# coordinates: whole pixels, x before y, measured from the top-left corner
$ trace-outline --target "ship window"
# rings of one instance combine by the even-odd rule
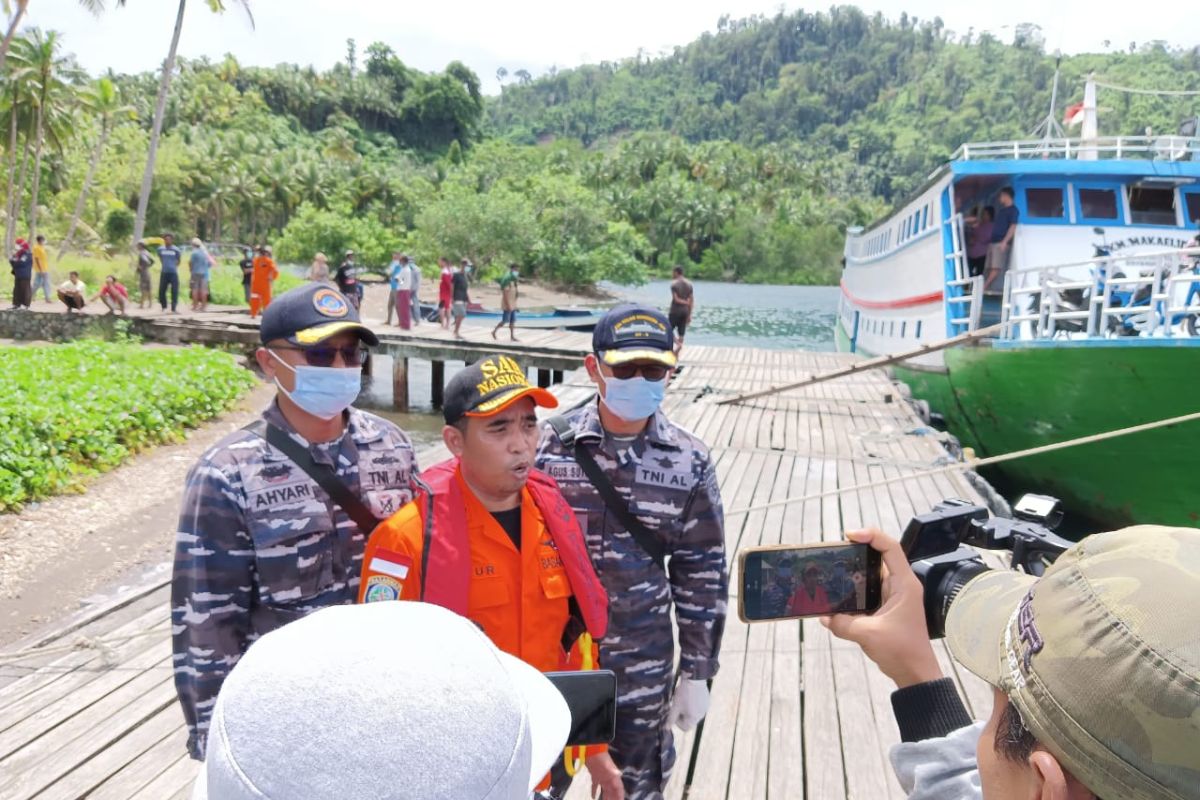
[[[906,333],[906,322],[902,322],[901,326],[900,335],[901,338],[904,338]]]
[[[1186,222],[1191,228],[1200,225],[1200,194],[1194,193],[1185,194],[1186,210]]]
[[[895,332],[895,326],[894,321],[889,322],[889,329],[888,336],[894,336]]]
[[[1119,210],[1116,191],[1112,189],[1091,189],[1081,188],[1079,192],[1080,208],[1080,216],[1085,219],[1098,220],[1102,219],[1115,220],[1119,215]]]
[[[1064,217],[1064,207],[1063,190],[1059,188],[1029,188],[1025,190],[1027,211],[1029,217],[1033,219],[1060,219]]]
[[[914,337],[918,339],[921,337],[922,321],[916,321],[916,327]]]
[[[1174,189],[1133,186],[1129,188],[1129,198],[1131,222],[1135,224],[1160,225],[1175,225],[1177,221]]]

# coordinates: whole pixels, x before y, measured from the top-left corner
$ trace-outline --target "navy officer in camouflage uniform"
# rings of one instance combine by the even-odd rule
[[[361,529],[302,468],[265,440],[262,426],[257,433],[245,428],[228,436],[201,456],[189,473],[178,527],[171,600],[174,678],[189,732],[188,748],[192,758],[203,759],[209,719],[222,681],[253,641],[263,634],[325,606],[355,602],[365,538],[371,531]],[[263,314],[256,360],[265,376],[279,387],[275,400],[261,417],[308,451],[316,465],[327,465],[376,518],[384,519],[411,500],[417,466],[410,438],[392,423],[349,406],[360,391],[364,345],[377,345],[377,337],[359,322],[357,311],[344,295],[326,284],[313,283],[280,295]]]
[[[609,751],[621,771],[629,799],[661,798],[675,760],[672,725],[690,730],[706,713],[709,700],[707,683],[717,671],[728,589],[722,507],[714,465],[706,446],[691,433],[672,423],[659,408],[669,375],[676,362],[672,331],[664,314],[651,308],[625,305],[611,310],[593,330],[593,352],[585,358],[585,368],[600,393],[591,402],[565,415],[560,423],[575,447],[590,453],[631,513],[657,541],[666,557],[665,569],[639,544],[601,497],[552,424],[544,423],[535,465],[556,478],[583,529],[595,569],[609,595],[609,633],[600,644],[600,663],[618,675],[617,733]],[[672,605],[677,619],[680,654],[678,683],[675,676],[671,618]]]

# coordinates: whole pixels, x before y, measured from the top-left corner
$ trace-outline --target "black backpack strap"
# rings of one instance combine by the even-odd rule
[[[281,429],[260,418],[242,428],[257,435],[278,450],[313,479],[328,495],[334,503],[344,510],[365,536],[369,537],[371,533],[381,522],[369,509],[336,475],[332,467],[317,463],[306,448],[302,446]]]
[[[576,446],[574,431],[564,417],[557,415],[548,420],[564,448],[573,456],[600,496],[608,510],[613,513],[638,544],[659,568],[664,569],[666,550],[659,538],[631,513],[626,502],[620,495],[587,448]]]

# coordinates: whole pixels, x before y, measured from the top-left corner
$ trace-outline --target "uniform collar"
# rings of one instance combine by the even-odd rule
[[[384,437],[386,431],[373,416],[353,407],[348,408],[346,412],[347,424],[341,440],[337,442],[314,444],[309,442],[293,428],[279,408],[278,401],[274,400],[264,412],[263,417],[270,424],[283,430],[310,450],[318,461],[322,460],[319,456],[330,450],[336,450],[349,439],[356,446],[362,446],[378,441]]]
[[[576,440],[591,439],[599,441],[611,436],[604,429],[600,419],[599,406],[599,396],[597,393],[581,410],[575,426]],[[676,450],[680,449],[674,427],[660,408],[655,413],[642,433],[649,441],[657,446]]]

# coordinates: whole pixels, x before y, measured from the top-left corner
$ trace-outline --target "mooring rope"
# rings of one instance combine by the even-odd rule
[[[960,472],[1072,447],[1104,441],[1132,434],[1192,421],[1200,420],[1200,411],[1170,418],[1012,452],[958,463],[914,473],[892,477],[869,483],[843,487],[809,495],[786,498],[727,511],[726,516],[755,512],[792,504],[822,499],[855,491],[865,491],[894,483],[948,473]]]
[[[1134,94],[1166,96],[1200,96],[1200,90],[1165,90],[1143,89],[1128,87],[1124,87],[1099,81],[1095,81],[1095,86],[1117,91]]]

